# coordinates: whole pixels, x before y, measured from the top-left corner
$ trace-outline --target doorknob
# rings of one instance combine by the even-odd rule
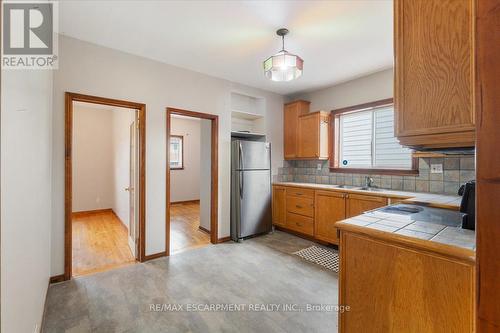
[[[123,190],[127,191],[133,191],[133,188],[129,187],[128,187]]]

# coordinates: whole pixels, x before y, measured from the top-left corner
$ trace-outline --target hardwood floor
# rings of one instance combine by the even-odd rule
[[[128,245],[128,231],[115,214],[110,210],[95,212],[73,213],[72,218],[72,268],[73,276],[79,276],[107,270],[135,263],[135,259]]]
[[[170,253],[174,254],[182,252],[186,250],[202,247],[210,244],[210,234],[199,229],[200,221],[200,207],[199,202],[187,202],[185,203],[172,203],[170,207],[171,218]]]

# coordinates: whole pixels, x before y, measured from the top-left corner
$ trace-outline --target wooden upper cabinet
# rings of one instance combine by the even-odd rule
[[[346,218],[345,200],[345,193],[329,191],[316,191],[315,193],[315,215],[314,234],[315,238],[334,244],[338,244],[337,229],[335,223]]]
[[[284,109],[284,122],[283,126],[284,132],[284,159],[293,159],[298,157],[298,120],[300,115],[309,113],[309,106],[310,102],[300,100],[285,104]]]
[[[367,211],[382,207],[387,205],[387,198],[385,197],[365,195],[351,194],[347,194],[346,209],[346,214],[348,218],[360,215]]]
[[[279,186],[272,186],[272,214],[273,224],[280,226],[284,226],[286,221],[286,188]]]
[[[302,158],[319,159],[328,159],[328,113],[323,111],[319,111],[305,115],[301,115],[298,120],[298,157]]]
[[[401,143],[406,146],[430,148],[463,147],[474,146],[475,131],[474,100],[474,84],[475,80],[474,61],[474,0],[394,0],[395,24],[395,93],[394,97],[396,135]]]

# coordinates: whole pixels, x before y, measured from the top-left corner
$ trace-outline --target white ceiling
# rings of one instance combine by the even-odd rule
[[[270,1],[100,1],[60,1],[60,32],[65,35],[221,78],[282,94],[313,90],[392,67],[393,63],[393,33],[392,0]],[[281,42],[274,32],[281,27],[291,30],[286,39],[286,49],[301,56],[304,60],[303,77],[291,82],[273,82],[264,77],[261,61],[280,50]]]

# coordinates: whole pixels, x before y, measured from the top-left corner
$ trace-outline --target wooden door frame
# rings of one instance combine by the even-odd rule
[[[169,107],[166,107],[166,128],[167,126],[166,144],[166,201],[166,256],[170,255],[170,169],[170,154],[169,144],[171,135],[171,115],[178,115],[202,119],[206,119],[211,121],[211,187],[210,220],[210,240],[212,244],[216,244],[225,240],[225,239],[218,240],[218,116],[210,114],[192,111]]]
[[[71,280],[72,272],[72,225],[71,221],[72,209],[72,149],[73,127],[73,102],[82,102],[126,108],[138,110],[139,116],[139,210],[139,252],[137,255],[137,259],[142,262],[148,259],[145,254],[146,227],[145,214],[146,178],[145,174],[146,170],[146,146],[145,142],[146,122],[146,104],[133,102],[81,94],[77,93],[67,92],[65,94],[65,214],[64,269],[64,280]]]

